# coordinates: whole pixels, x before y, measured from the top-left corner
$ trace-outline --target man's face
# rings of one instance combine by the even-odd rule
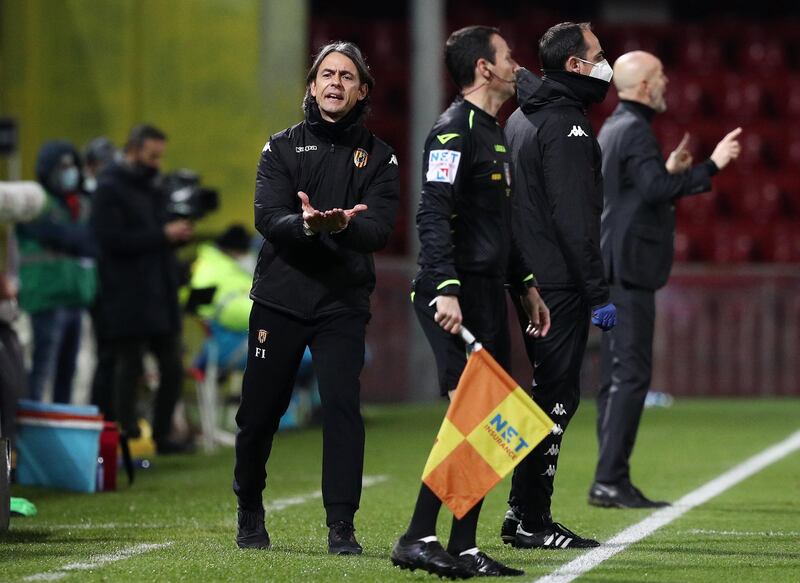
[[[666,88],[668,83],[668,78],[664,73],[662,63],[658,59],[657,65],[651,73],[643,82],[645,86],[651,107],[658,113],[662,113],[667,110],[667,105],[665,99]]]
[[[132,162],[138,165],[153,168],[160,171],[161,163],[165,150],[166,144],[165,140],[145,139],[141,147],[133,152]]]
[[[349,113],[358,102],[366,98],[368,91],[367,85],[361,82],[356,66],[350,58],[341,53],[333,52],[324,58],[319,67],[315,79],[311,81],[310,89],[311,95],[315,98],[323,118],[328,121],[337,121]]]
[[[494,64],[487,62],[487,66],[492,74],[490,82],[490,86],[504,99],[510,98],[515,93],[515,85],[514,81],[516,72],[519,67],[518,63],[512,58],[511,50],[503,37],[496,34],[491,37],[491,43],[495,51],[495,55]]]
[[[590,75],[594,68],[593,64],[599,63],[606,58],[603,50],[596,35],[592,31],[586,30],[582,30],[584,41],[587,46],[586,55],[582,57],[578,56],[571,57],[566,61],[567,70],[584,75]]]

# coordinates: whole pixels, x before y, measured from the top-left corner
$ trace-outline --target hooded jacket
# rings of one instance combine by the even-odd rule
[[[565,72],[542,78],[524,70],[517,76],[518,109],[510,116],[505,130],[514,163],[516,187],[512,225],[526,261],[532,268],[541,289],[574,289],[582,295],[590,307],[598,307],[608,302],[609,290],[604,275],[600,249],[600,230],[603,205],[602,159],[600,149],[591,126],[585,114],[586,104],[597,98],[601,81],[585,76]]]
[[[358,106],[340,122],[332,123],[322,120],[313,105],[307,119],[269,138],[262,151],[257,173],[255,196],[255,227],[265,238],[260,251],[250,296],[255,302],[306,320],[343,311],[369,311],[369,295],[375,287],[375,272],[372,254],[385,247],[393,227],[399,200],[399,179],[398,160],[392,148],[362,126]],[[306,192],[313,208],[323,211],[337,208],[348,209],[359,203],[367,204],[368,209],[354,217],[341,233],[305,235],[298,191]]]
[[[93,302],[97,286],[94,259],[96,248],[88,224],[88,201],[79,192],[63,193],[55,181],[54,171],[64,155],[70,155],[79,168],[80,160],[77,150],[68,142],[52,141],[44,144],[39,153],[36,164],[36,172],[39,183],[45,188],[46,196],[44,209],[32,222],[16,225],[20,255],[19,277],[20,281],[19,301],[22,308],[33,314],[60,307],[86,307]]]

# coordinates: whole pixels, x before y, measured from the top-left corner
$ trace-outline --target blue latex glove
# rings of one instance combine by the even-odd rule
[[[612,303],[608,303],[598,308],[593,311],[591,320],[592,324],[604,331],[608,331],[616,325],[617,315],[617,311],[615,305]]]

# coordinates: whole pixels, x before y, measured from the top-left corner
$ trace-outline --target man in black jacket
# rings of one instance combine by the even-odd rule
[[[527,261],[533,267],[543,299],[550,308],[553,325],[546,338],[525,337],[527,353],[534,370],[532,397],[557,423],[553,431],[515,468],[509,502],[510,508],[500,529],[503,542],[524,548],[581,548],[599,545],[596,541],[578,536],[552,519],[550,505],[562,435],[578,406],[580,397],[580,373],[590,321],[605,331],[615,324],[615,308],[610,302],[600,254],[600,217],[602,205],[601,153],[584,109],[605,99],[612,73],[597,38],[588,24],[561,23],[548,30],[539,41],[539,54],[545,78],[541,79],[524,70],[518,76],[517,95],[520,106],[509,119],[506,130],[514,163],[518,190],[514,202],[513,227]],[[523,329],[528,325],[523,311],[518,308]]]
[[[602,220],[602,252],[606,277],[611,285],[611,298],[619,311],[618,326],[602,340],[602,382],[598,397],[597,431],[599,442],[599,458],[588,502],[597,506],[643,508],[665,506],[665,502],[651,501],[631,484],[629,462],[651,377],[655,305],[655,291],[665,285],[672,265],[675,218],[674,205],[679,197],[705,192],[711,188],[711,177],[739,155],[740,146],[736,139],[742,129],[733,130],[718,144],[708,160],[692,167],[691,156],[685,148],[689,134],[665,162],[650,124],[656,114],[666,110],[665,93],[667,82],[661,62],[648,52],[636,51],[621,56],[614,65],[614,81],[621,101],[600,131],[599,142],[602,147],[605,203]]]
[[[437,365],[440,391],[445,396],[455,390],[466,362],[464,341],[458,336],[462,322],[504,367],[509,367],[510,345],[507,324],[505,285],[507,280],[521,297],[531,316],[526,316],[529,333],[547,334],[550,316],[535,287],[535,279],[522,258],[510,232],[512,189],[511,157],[503,133],[495,116],[504,102],[513,95],[516,64],[505,41],[493,27],[473,26],[454,32],[447,41],[445,53],[447,68],[462,93],[436,121],[425,145],[422,192],[417,217],[420,241],[419,271],[413,283],[412,299],[417,317],[432,348]],[[446,552],[436,538],[436,522],[442,501],[423,483],[409,527],[392,549],[392,562],[402,568],[419,569],[447,577],[523,575],[522,571],[504,566],[477,549],[476,531],[481,501],[460,520],[454,520]]]
[[[178,268],[174,251],[176,246],[190,240],[193,226],[186,220],[169,220],[167,213],[167,197],[156,181],[166,144],[166,135],[154,126],[140,125],[132,129],[126,145],[124,159],[109,166],[100,174],[92,208],[91,221],[99,249],[98,266],[100,289],[97,306],[98,322],[102,323],[102,337],[112,344],[114,368],[114,385],[107,415],[118,421],[125,436],[134,438],[139,436],[136,413],[136,390],[142,375],[142,361],[145,351],[151,351],[158,363],[160,380],[153,417],[153,435],[158,453],[179,453],[187,451],[187,445],[170,439],[172,416],[182,387],[181,322],[178,301]]]
[[[296,373],[306,346],[310,347],[322,402],[323,426],[323,499],[329,528],[328,547],[331,554],[360,554],[362,549],[355,539],[353,521],[360,500],[364,450],[364,428],[360,412],[359,379],[364,360],[366,325],[370,318],[369,299],[376,283],[372,254],[385,246],[393,227],[399,196],[398,160],[392,148],[372,134],[362,125],[374,81],[359,48],[350,42],[334,42],[320,49],[307,76],[307,88],[303,104],[306,120],[271,137],[263,149],[258,167],[255,198],[255,227],[265,238],[257,263],[251,295],[254,302],[250,318],[247,363],[237,418],[236,461],[233,487],[238,499],[238,546],[267,549],[271,543],[265,528],[262,494],[266,481],[265,467],[279,421],[288,406]]]

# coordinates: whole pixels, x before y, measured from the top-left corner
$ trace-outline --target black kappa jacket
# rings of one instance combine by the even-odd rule
[[[584,113],[584,106],[572,90],[554,79],[541,79],[528,71],[521,71],[517,78],[517,94],[520,107],[510,116],[505,131],[511,150],[517,183],[512,224],[527,264],[531,266],[541,289],[574,289],[583,295],[591,308],[608,303],[609,293],[600,254],[600,221],[603,204],[603,193],[600,149],[590,124]]]
[[[682,173],[673,175],[667,172],[664,159],[650,124],[654,111],[640,104],[622,100],[601,128],[598,139],[602,149],[605,201],[602,222],[602,234],[601,245],[606,277],[610,281],[652,290],[658,289],[666,283],[672,266],[674,230],[675,226],[674,203],[679,197],[708,191],[711,187],[711,178],[717,171],[716,164],[708,160]]]
[[[258,258],[251,295],[255,302],[304,319],[309,319],[346,310],[369,311],[369,295],[375,287],[375,272],[372,254],[385,246],[393,227],[399,199],[398,160],[392,148],[369,132],[361,123],[356,122],[337,132],[327,132],[324,124],[307,120],[270,137],[263,150],[258,167],[255,194],[255,227],[265,238]],[[342,233],[308,236],[304,233],[301,206],[297,191],[305,191],[313,207],[322,211],[338,208],[348,209],[359,203],[367,204],[368,210],[354,217]]]

